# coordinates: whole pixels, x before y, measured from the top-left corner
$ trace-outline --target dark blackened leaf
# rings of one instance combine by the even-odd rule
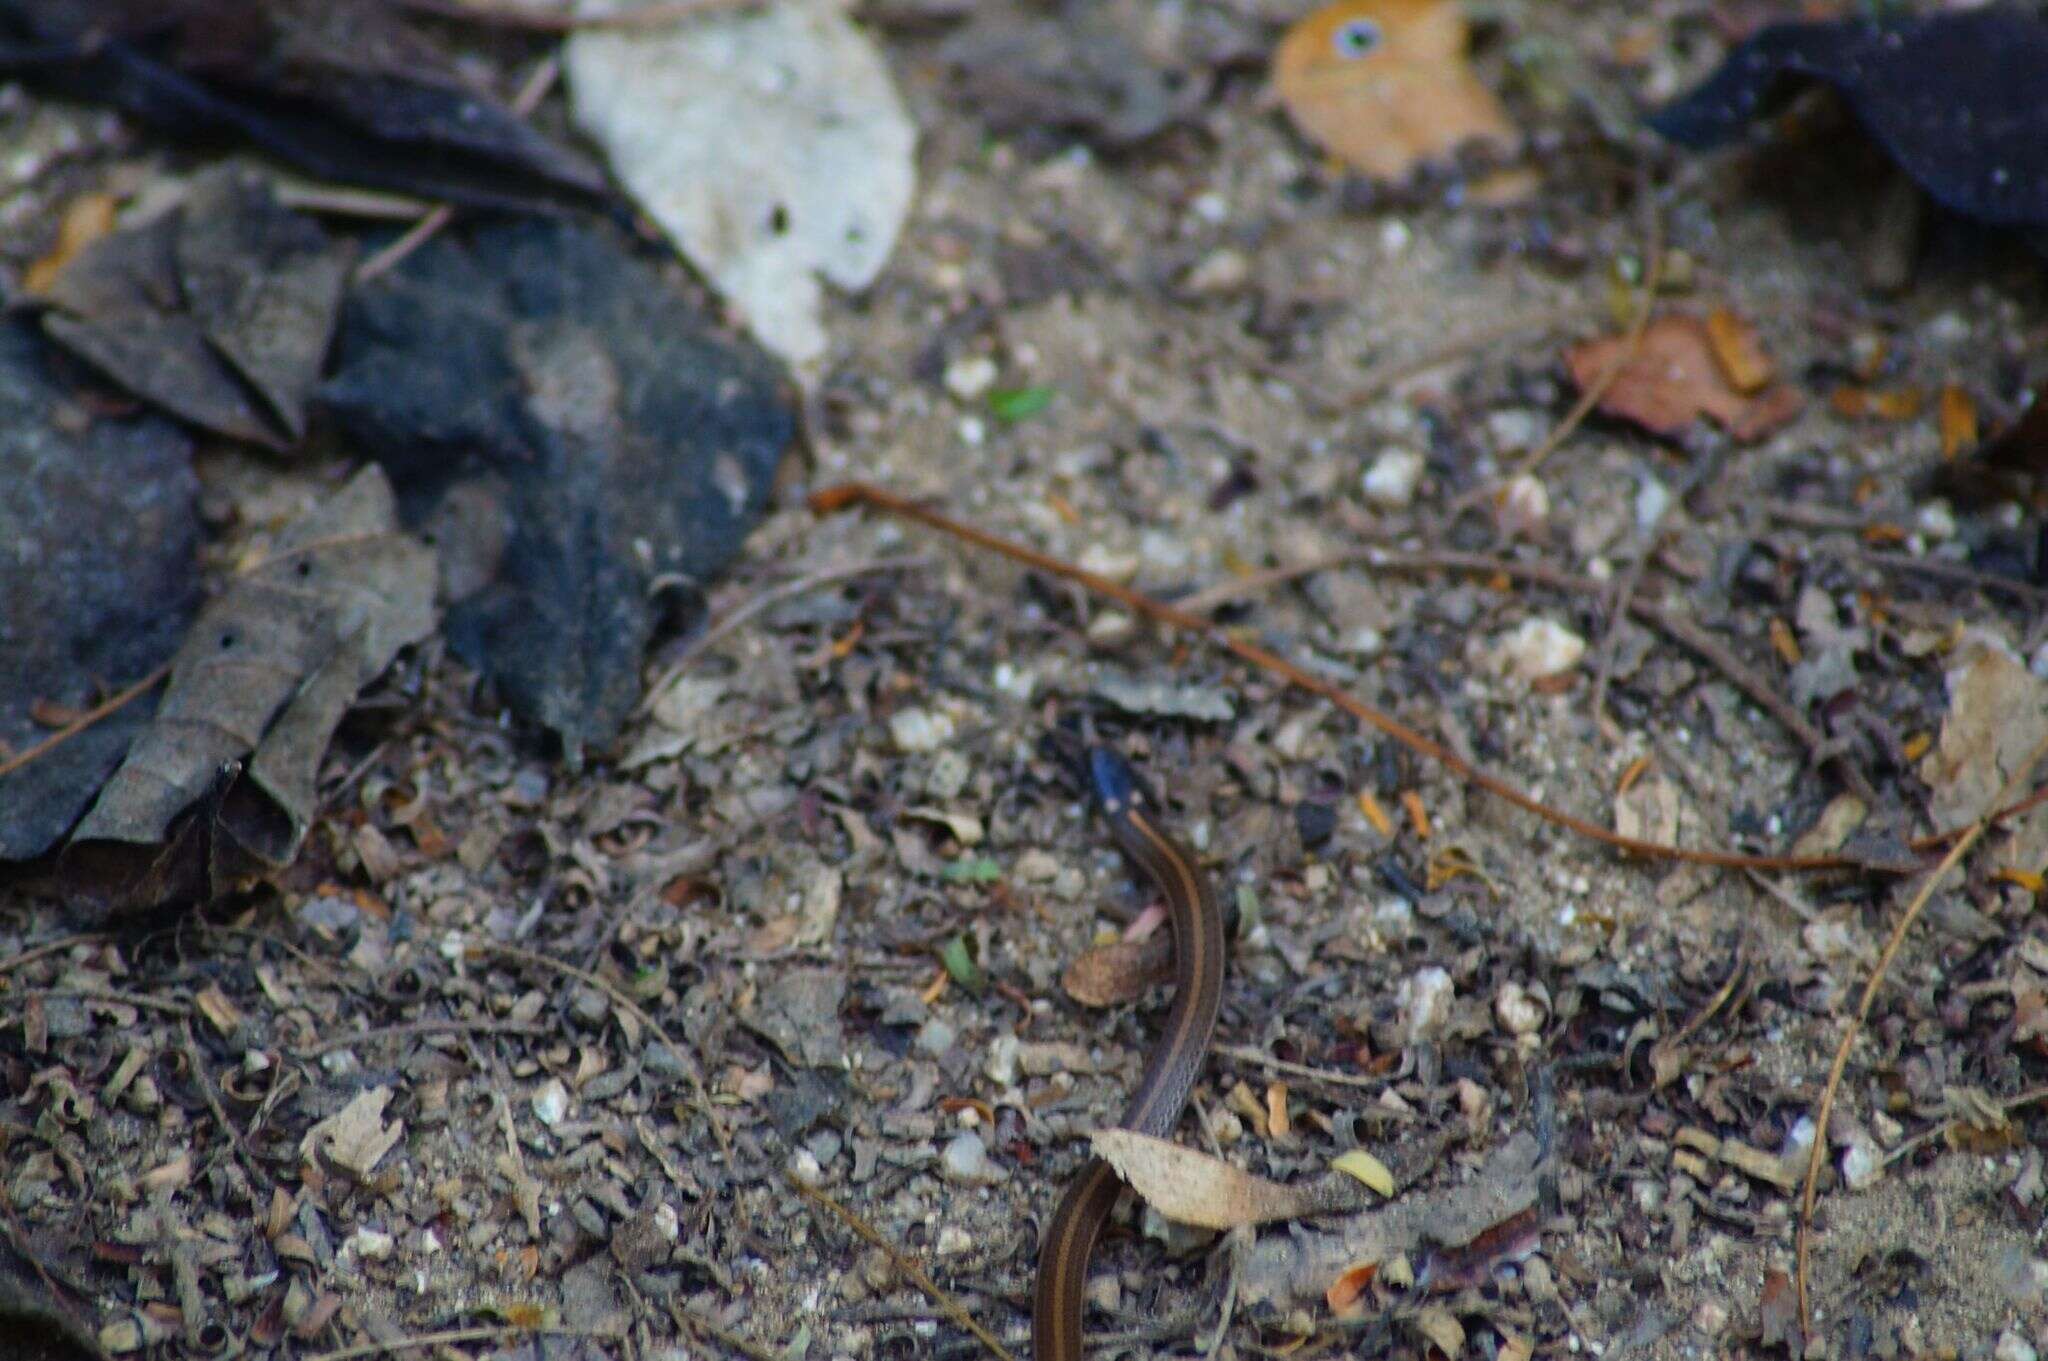
[[[198,485],[190,466],[190,440],[175,424],[151,414],[132,419],[89,418],[49,368],[46,342],[24,321],[0,323],[0,548],[0,743],[20,753],[49,735],[31,716],[39,701],[73,709],[89,708],[101,691],[135,682],[169,659],[200,603]],[[152,712],[145,696],[0,778],[0,861],[36,857],[54,845],[78,818]]]
[[[459,531],[444,591],[453,599],[446,631],[458,654],[491,676],[517,715],[558,735],[570,760],[613,737],[639,696],[639,667],[664,589],[691,597],[720,572],[765,507],[775,470],[795,435],[794,416],[779,367],[755,346],[717,332],[683,293],[604,235],[548,220],[480,226],[466,239],[441,237],[349,300],[337,346],[338,367],[322,398],[347,435],[389,467],[413,521]]]
[[[234,133],[317,177],[389,188],[470,206],[518,211],[548,210],[605,199],[608,190],[594,163],[536,133],[508,109],[457,76],[449,59],[378,0],[52,0],[0,0],[0,70],[31,74],[75,96],[112,104],[181,137]]]
[[[318,378],[355,248],[330,238],[310,219],[278,207],[263,184],[225,169],[201,179],[188,202],[148,223],[92,243],[64,268],[49,290],[45,327],[51,337],[144,399],[209,430],[277,448],[289,447],[303,437],[305,401]]]
[[[361,687],[383,671],[400,647],[425,637],[433,629],[434,554],[397,530],[395,502],[382,469],[370,467],[282,532],[265,562],[241,574],[202,611],[179,650],[163,703],[74,836],[69,864],[92,862],[98,895],[122,908],[156,906],[164,899],[123,891],[124,875],[103,867],[125,858],[144,873],[127,880],[161,892],[161,848],[196,834],[207,865],[227,864],[223,835],[251,868],[289,864],[315,810],[316,767],[336,726]],[[179,818],[211,791],[217,800],[202,818]],[[177,890],[217,891],[227,886],[213,873],[202,886],[176,882]]]
[[[2048,22],[2016,8],[1955,11],[1891,25],[1851,19],[1769,26],[1733,50],[1708,82],[1651,116],[1650,125],[1669,140],[1700,150],[1735,140],[1752,121],[1775,111],[1800,88],[1817,80],[1836,89],[1888,154],[1939,203],[1964,216],[2011,228],[2048,225],[2048,58]]]

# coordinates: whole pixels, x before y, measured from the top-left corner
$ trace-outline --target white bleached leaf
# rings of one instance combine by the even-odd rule
[[[747,11],[715,13],[670,27],[580,31],[566,46],[566,67],[576,120],[605,151],[618,178],[692,262],[742,314],[757,340],[794,364],[816,360],[826,349],[818,274],[842,289],[859,290],[873,281],[893,249],[913,194],[915,129],[878,52],[833,0],[782,0]],[[620,0],[581,0],[577,13],[588,16],[631,7]]]

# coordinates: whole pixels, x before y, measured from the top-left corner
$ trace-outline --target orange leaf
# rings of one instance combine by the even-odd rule
[[[1428,840],[1431,835],[1431,824],[1425,807],[1419,795],[1414,790],[1405,790],[1400,797],[1401,803],[1418,837],[1423,840]]]
[[[1977,410],[1969,392],[1952,382],[1941,389],[1937,418],[1943,459],[1953,459],[1960,451],[1978,444],[1979,426]]]
[[[1753,440],[1791,421],[1804,404],[1797,390],[1782,384],[1748,397],[1732,385],[1715,353],[1707,325],[1694,316],[1677,315],[1658,318],[1646,328],[1632,353],[1626,335],[1603,337],[1570,348],[1564,357],[1572,379],[1583,391],[1601,380],[1622,355],[1627,354],[1599,400],[1602,413],[1630,421],[1658,435],[1676,436],[1703,416],[1720,425],[1738,440]]]
[[[1361,791],[1357,796],[1357,802],[1361,812],[1381,837],[1391,837],[1394,833],[1394,827],[1387,813],[1374,796],[1369,791]]]
[[[1280,102],[1301,134],[1349,166],[1379,180],[1403,181],[1422,163],[1444,160],[1466,143],[1480,143],[1501,154],[1512,154],[1521,136],[1495,95],[1475,77],[1466,60],[1468,25],[1454,0],[1342,0],[1309,14],[1285,33],[1275,51],[1271,75]]]
[[[1715,307],[1706,318],[1706,330],[1722,374],[1737,392],[1746,395],[1755,393],[1769,383],[1775,372],[1774,365],[1763,349],[1755,328],[1726,307]]]
[[[1796,665],[1802,660],[1802,651],[1790,626],[1781,616],[1772,616],[1769,622],[1769,637],[1774,649],[1787,666]]]
[[[112,195],[101,193],[84,193],[67,206],[59,225],[56,242],[49,252],[32,263],[22,275],[22,289],[33,296],[46,294],[67,263],[86,246],[110,233],[115,225],[116,201]]]
[[[1326,1302],[1334,1315],[1341,1318],[1354,1316],[1359,1312],[1358,1303],[1377,1273],[1379,1264],[1375,1262],[1351,1268],[1340,1274],[1325,1291]]]

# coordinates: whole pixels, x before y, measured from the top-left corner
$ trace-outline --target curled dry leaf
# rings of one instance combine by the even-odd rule
[[[1565,360],[1574,383],[1584,390],[1599,382],[1621,355],[1628,354],[1599,400],[1601,413],[1634,422],[1654,434],[1668,437],[1682,434],[1704,415],[1741,442],[1756,440],[1790,422],[1805,405],[1795,388],[1779,383],[1748,397],[1731,381],[1719,358],[1708,326],[1695,316],[1674,315],[1657,318],[1645,330],[1632,354],[1627,352],[1628,336],[1618,335],[1588,341],[1568,349]]]
[[[133,865],[101,865],[112,877],[93,884],[120,902],[146,896],[152,905],[218,884],[223,846],[228,842],[262,866],[281,867],[293,859],[316,807],[317,768],[336,726],[361,688],[386,668],[399,648],[427,636],[433,628],[434,553],[397,530],[393,493],[381,469],[372,466],[280,533],[267,559],[239,576],[200,614],[173,664],[168,690],[149,728],[139,735],[74,836],[71,852],[126,859],[112,848],[129,848],[145,859],[139,878]],[[219,801],[201,834],[205,869],[198,882],[161,874],[148,849],[163,844],[180,814],[209,794]]]
[[[1310,14],[1286,32],[1275,51],[1272,69],[1274,88],[1291,121],[1306,137],[1354,169],[1381,181],[1401,181],[1425,163],[1444,160],[1460,148],[1472,144],[1503,155],[1514,152],[1521,136],[1494,94],[1476,77],[1467,63],[1468,25],[1454,0],[1343,0]]]
[[[1168,1219],[1203,1228],[1222,1229],[1359,1208],[1367,1199],[1350,1178],[1330,1178],[1298,1185],[1279,1183],[1251,1175],[1215,1157],[1130,1130],[1108,1129],[1090,1135],[1094,1148],[1138,1194]]]
[[[404,1121],[383,1122],[383,1112],[392,1094],[391,1088],[382,1085],[359,1092],[340,1112],[311,1126],[300,1143],[301,1156],[310,1159],[320,1158],[337,1165],[366,1180],[384,1155],[404,1136]]]

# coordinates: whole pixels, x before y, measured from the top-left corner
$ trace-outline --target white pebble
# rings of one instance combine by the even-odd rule
[[[899,750],[908,753],[927,752],[939,749],[951,740],[954,734],[954,722],[948,715],[912,707],[897,711],[889,720],[891,736]]]
[[[1364,497],[1373,504],[1391,509],[1404,507],[1411,503],[1425,467],[1424,455],[1414,450],[1394,445],[1383,450],[1362,477],[1361,484]]]
[[[1850,1190],[1861,1190],[1876,1182],[1883,1173],[1884,1161],[1869,1141],[1860,1139],[1851,1143],[1841,1156],[1840,1169],[1845,1183]]]
[[[787,1170],[790,1176],[803,1185],[815,1187],[822,1183],[823,1171],[818,1159],[808,1149],[799,1148],[788,1159]]]
[[[965,1254],[973,1249],[974,1243],[972,1236],[963,1229],[954,1225],[946,1225],[941,1228],[935,1240],[935,1249],[938,1256],[956,1256]]]
[[[545,1126],[552,1127],[559,1123],[567,1114],[569,1106],[569,1097],[566,1087],[559,1078],[551,1078],[535,1091],[531,1099],[531,1107],[535,1115]]]
[[[1020,1042],[1014,1034],[999,1034],[991,1043],[984,1064],[984,1071],[987,1077],[999,1087],[1007,1088],[1015,1085],[1019,1075],[1019,1058]]]
[[[1578,665],[1587,649],[1583,638],[1551,620],[1538,618],[1527,620],[1496,641],[1491,658],[1496,673],[1528,682],[1563,673]]]
[[[1221,248],[1211,253],[1192,267],[1183,280],[1183,287],[1191,294],[1215,296],[1231,293],[1243,288],[1250,278],[1251,271],[1249,261],[1241,252],[1227,248]]]
[[[1403,1018],[1405,1031],[1411,1040],[1425,1039],[1440,1031],[1449,1017],[1455,990],[1453,981],[1447,971],[1438,966],[1425,966],[1403,981],[1398,988],[1396,1000]]]
[[[344,1249],[359,1260],[382,1261],[389,1258],[395,1247],[394,1236],[366,1226],[359,1226],[344,1244]]]
[[[1532,474],[1524,473],[1511,477],[1495,501],[1495,521],[1500,532],[1508,536],[1533,536],[1545,527],[1551,510],[1551,501],[1545,484]]]
[[[962,1132],[946,1145],[941,1158],[941,1174],[947,1181],[967,1185],[987,1185],[1003,1180],[1001,1170],[991,1163],[981,1138],[973,1132]]]
[[[1494,1000],[1494,1009],[1496,1020],[1504,1032],[1517,1037],[1533,1034],[1541,1029],[1548,1016],[1549,1008],[1546,1000],[1540,991],[1531,989],[1516,982],[1508,982],[1501,987]]]
[[[998,374],[998,369],[994,360],[986,355],[963,356],[948,364],[943,373],[943,382],[948,391],[963,401],[978,398],[992,386]]]
[[[1397,256],[1405,252],[1412,240],[1412,230],[1403,222],[1398,219],[1388,218],[1381,225],[1379,245],[1382,251],[1389,256]]]
[[[1929,538],[1935,540],[1946,540],[1954,537],[1957,530],[1957,524],[1953,510],[1946,500],[1936,499],[1920,508],[1917,518],[1917,528]]]
[[[981,417],[971,415],[961,417],[957,427],[958,436],[962,443],[971,448],[977,448],[985,443],[987,430],[986,423]]]
[[[1670,490],[1660,479],[1646,475],[1640,482],[1634,502],[1634,516],[1638,530],[1647,532],[1659,522],[1671,500]]]

